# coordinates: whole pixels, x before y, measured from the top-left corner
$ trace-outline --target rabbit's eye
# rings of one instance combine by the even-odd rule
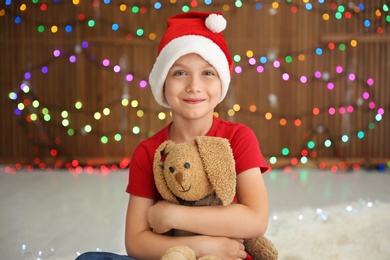
[[[185,168],[188,169],[190,168],[190,163],[186,162],[184,165]]]
[[[172,173],[174,173],[175,170],[174,167],[170,166],[172,167],[169,167],[169,171]]]

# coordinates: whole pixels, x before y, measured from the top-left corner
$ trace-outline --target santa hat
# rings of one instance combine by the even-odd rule
[[[188,12],[180,14],[169,18],[167,22],[167,29],[160,42],[158,53],[156,60],[149,77],[149,82],[153,94],[157,102],[161,105],[170,108],[164,96],[163,89],[164,84],[168,71],[177,59],[186,54],[195,53],[199,55],[211,64],[218,72],[222,85],[222,93],[219,103],[223,100],[227,93],[232,73],[232,62],[225,39],[221,33],[226,27],[226,21],[221,13]]]

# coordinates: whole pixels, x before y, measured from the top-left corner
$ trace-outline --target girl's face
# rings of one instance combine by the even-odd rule
[[[215,108],[219,102],[221,95],[221,81],[217,72],[212,65],[197,54],[188,54],[179,58],[173,65],[168,72],[165,84],[164,92],[167,102],[170,106],[173,114],[178,114],[186,118],[191,119],[199,118],[213,113]]]

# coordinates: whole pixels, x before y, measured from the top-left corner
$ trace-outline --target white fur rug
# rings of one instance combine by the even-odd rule
[[[283,212],[279,214],[272,214],[266,236],[273,241],[279,252],[279,259],[284,260],[301,260],[308,259],[313,260],[320,259],[345,260],[376,259],[381,260],[390,259],[390,203],[377,201],[373,202],[360,200],[362,201],[345,205],[334,206],[323,209],[304,209],[299,211],[289,212]]]

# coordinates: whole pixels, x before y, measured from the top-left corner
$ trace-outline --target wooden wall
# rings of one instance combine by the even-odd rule
[[[36,5],[29,0],[0,4],[0,36],[1,138],[0,163],[42,163],[69,162],[73,160],[93,164],[117,162],[130,155],[137,144],[170,122],[169,111],[156,104],[148,87],[139,87],[147,78],[156,56],[158,41],[164,31],[166,19],[182,10],[183,5],[189,5],[191,1],[160,1],[164,6],[156,11],[153,1],[96,1],[40,1]],[[302,151],[307,149],[309,161],[320,162],[331,159],[348,162],[388,162],[390,155],[390,87],[390,55],[389,12],[382,8],[386,1],[363,0],[364,10],[360,10],[349,2],[342,5],[312,1],[312,9],[300,1],[274,1],[246,1],[241,8],[216,0],[210,6],[198,1],[198,6],[192,11],[221,11],[229,23],[225,34],[232,56],[242,58],[234,64],[242,68],[242,73],[235,73],[226,99],[215,110],[221,118],[244,123],[250,126],[257,135],[264,154],[267,158],[274,156],[289,163],[292,158],[300,159]],[[340,6],[345,6],[341,19],[335,19]],[[385,111],[379,121],[375,120],[379,107]],[[253,55],[247,51],[252,51],[257,65],[249,65],[248,60]],[[43,108],[48,108],[50,120],[45,122]],[[24,93],[20,87],[24,83],[30,87],[29,93]],[[352,113],[340,113],[340,108],[354,108]],[[15,116],[15,110],[23,102],[25,107]],[[327,90],[328,81],[334,82],[334,90]],[[88,134],[82,129],[89,124],[93,130]],[[30,114],[37,114],[37,120],[28,122]],[[309,141],[316,142],[313,150],[306,147]],[[10,92],[19,95],[17,100],[10,100]],[[268,57],[267,63],[261,65],[259,57]],[[121,105],[122,98],[128,98],[130,105]],[[333,144],[328,148],[324,146],[324,141],[329,139]],[[282,155],[282,148],[289,148],[288,156]],[[103,115],[98,121],[94,117],[96,111]],[[349,137],[348,143],[340,140],[344,134]],[[114,72],[114,65],[121,66],[121,72]],[[111,64],[105,67],[101,64],[107,58]],[[161,121],[158,117],[162,111],[167,117]],[[307,83],[299,82],[302,75],[307,77]],[[74,108],[77,101],[82,103],[82,109]],[[316,70],[322,73],[320,78],[313,77]],[[375,80],[372,86],[366,85],[369,78]],[[121,141],[115,141],[114,136],[121,133]],[[137,29],[143,29],[144,35],[137,36]],[[283,73],[288,73],[290,79],[282,80]],[[320,114],[313,115],[313,108],[319,108]],[[335,115],[328,114],[329,108],[335,108]],[[364,21],[371,21],[371,27],[364,27]],[[119,30],[112,30],[112,24],[119,24]],[[128,73],[134,77],[132,81],[125,80]],[[109,139],[107,143],[100,142],[103,135]],[[362,98],[364,91],[370,95],[367,100]],[[109,108],[110,113],[104,116],[103,108]],[[359,131],[365,132],[363,138],[357,138]],[[354,80],[347,79],[351,73],[357,76]],[[55,57],[54,50],[60,50],[60,57]],[[341,73],[336,72],[337,65],[344,69]],[[259,65],[265,70],[261,73],[256,71]],[[280,67],[275,67],[274,59],[280,62]],[[132,12],[134,6],[139,6],[138,12]],[[271,113],[272,119],[266,119],[266,113]],[[63,119],[69,120],[69,125],[63,125]],[[62,115],[63,111],[69,112],[67,118]],[[293,62],[286,62],[286,57],[291,57]],[[319,47],[323,54],[315,54]],[[330,20],[323,20],[327,13]],[[76,62],[69,62],[74,55]],[[352,46],[354,39],[358,46]],[[139,133],[132,131],[138,127]],[[47,67],[48,73],[42,72]]]

